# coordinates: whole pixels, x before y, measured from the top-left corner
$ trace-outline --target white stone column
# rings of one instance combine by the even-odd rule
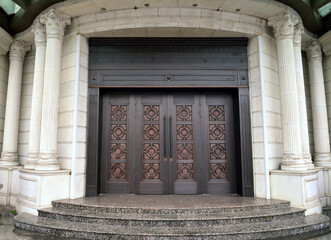
[[[309,140],[308,122],[307,117],[307,112],[305,92],[304,80],[302,60],[301,47],[301,39],[303,30],[303,26],[300,20],[300,22],[294,26],[294,37],[293,41],[295,65],[296,77],[297,90],[298,98],[299,113],[301,136],[302,152],[305,163],[307,164],[309,169],[315,168],[312,162],[310,151]]]
[[[35,38],[36,53],[35,57],[34,76],[33,85],[32,104],[31,113],[30,128],[29,145],[28,158],[23,168],[30,169],[34,169],[36,163],[38,159],[39,154],[40,140],[41,116],[42,112],[42,98],[43,92],[44,70],[45,63],[46,43],[46,33],[45,26],[39,22],[38,22],[33,26],[32,31],[34,32]]]
[[[3,145],[3,149],[1,155],[0,165],[14,166],[19,164],[17,153],[18,134],[19,120],[20,101],[21,93],[21,87],[22,75],[23,63],[26,52],[30,50],[30,46],[28,46],[24,41],[15,40],[10,47],[9,60],[10,60],[8,82],[7,99],[6,104],[5,121],[4,132]]]
[[[294,171],[307,170],[307,165],[306,165],[302,155],[302,149],[300,129],[299,111],[297,90],[294,51],[293,44],[294,25],[298,23],[299,19],[293,17],[292,14],[288,12],[272,18],[268,20],[268,25],[273,27],[276,39],[278,62],[280,88],[282,115],[283,152],[283,159],[281,165],[281,169],[284,170]]]
[[[57,158],[58,122],[59,97],[60,85],[61,64],[62,50],[62,45],[64,33],[64,29],[70,22],[70,18],[53,9],[52,8],[49,12],[42,16],[40,20],[46,27],[46,34],[47,38],[44,80],[42,106],[41,134],[40,143],[40,149],[39,158],[35,167],[36,170],[56,170],[60,169],[59,163]]]
[[[325,167],[331,167],[331,162],[330,145],[328,123],[326,100],[324,82],[322,62],[322,55],[321,46],[317,40],[312,40],[307,43],[306,48],[307,56],[308,60],[309,74],[311,94],[312,112],[313,120],[314,142],[315,153],[314,154],[314,162],[316,166]]]

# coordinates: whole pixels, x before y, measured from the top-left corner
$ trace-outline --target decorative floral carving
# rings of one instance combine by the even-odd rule
[[[159,116],[160,107],[157,105],[144,105],[144,120],[147,121],[159,121],[160,117]]]
[[[178,143],[177,146],[177,159],[180,160],[192,160],[193,158],[193,143]]]
[[[126,164],[124,163],[111,163],[110,166],[110,179],[115,180],[125,180],[126,178],[127,173],[126,172]]]
[[[160,128],[159,124],[144,124],[144,140],[159,140],[160,138]]]
[[[114,140],[126,140],[127,138],[127,128],[126,124],[111,124],[111,139]]]
[[[176,108],[176,120],[179,121],[192,121],[192,106],[190,105],[177,105]]]
[[[46,29],[44,24],[43,24],[39,21],[38,21],[33,25],[32,30],[33,34],[34,32],[35,38],[35,45],[38,46],[45,46],[46,44]]]
[[[126,160],[127,151],[126,144],[127,143],[112,143],[110,149],[111,159],[122,160]]]
[[[23,61],[23,60],[25,56],[26,52],[30,51],[31,47],[30,45],[23,41],[19,40],[16,39],[12,44],[11,43],[9,57],[10,61],[16,60],[19,61]]]
[[[144,179],[160,179],[160,163],[144,163],[143,168],[143,173]]]
[[[143,155],[144,160],[159,160],[160,158],[160,144],[158,143],[147,143],[143,144]]]
[[[288,12],[286,12],[286,13],[278,15],[269,19],[268,22],[268,26],[270,26],[273,28],[275,36],[277,40],[284,39],[293,39],[294,30],[294,26],[299,23],[299,18],[295,17],[292,13]]]
[[[177,166],[177,179],[184,180],[189,180],[194,178],[194,172],[193,163],[178,163]]]
[[[58,39],[62,41],[63,40],[64,30],[66,26],[71,24],[71,22],[70,17],[65,15],[54,9],[51,9],[50,11],[40,17],[40,21],[43,25],[44,23],[46,27],[47,38],[54,38]]]
[[[306,45],[306,49],[307,57],[309,60],[313,60],[314,59],[320,61],[322,61],[322,55],[321,46],[317,39],[313,39],[313,40],[308,41]]]
[[[225,163],[211,163],[210,166],[210,179],[227,179],[227,164]]]
[[[299,47],[301,47],[301,42],[303,30],[303,25],[301,21],[299,21],[294,27],[294,36],[293,40],[294,46]]]
[[[211,143],[210,146],[210,159],[214,160],[219,159],[226,159],[226,144],[224,143]]]
[[[126,121],[127,119],[127,106],[123,105],[112,105],[111,108],[111,120],[114,121]]]
[[[209,139],[212,140],[225,140],[225,135],[226,137],[225,130],[225,124],[210,124],[209,127]]]
[[[208,106],[209,114],[209,121],[223,121],[225,120],[224,105],[210,105]]]
[[[177,125],[176,126],[177,136],[177,140],[193,140],[193,128],[192,124],[179,124]]]

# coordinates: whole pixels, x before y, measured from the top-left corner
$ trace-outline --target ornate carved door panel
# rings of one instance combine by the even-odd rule
[[[104,96],[102,154],[103,162],[101,191],[109,193],[173,194],[224,193],[236,193],[235,174],[234,137],[232,95],[219,92],[198,93],[197,91],[146,91],[135,93],[111,93]]]

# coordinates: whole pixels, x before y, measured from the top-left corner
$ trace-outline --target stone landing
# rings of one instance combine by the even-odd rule
[[[234,195],[230,196],[212,195],[135,195],[128,194],[124,195],[103,195],[93,198],[84,198],[73,200],[59,200],[52,203],[53,207],[39,210],[38,217],[25,213],[15,217],[15,226],[20,229],[53,235],[59,237],[93,239],[220,239],[270,239],[274,238],[295,239],[304,239],[327,233],[330,225],[328,217],[317,214],[305,216],[305,209],[290,208],[290,202],[277,200],[269,200],[254,198],[245,198]]]

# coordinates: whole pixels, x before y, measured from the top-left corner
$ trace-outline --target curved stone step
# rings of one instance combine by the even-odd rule
[[[118,226],[94,224],[90,223],[72,222],[41,217],[37,217],[29,214],[23,214],[15,217],[15,226],[21,229],[54,235],[60,237],[95,239],[169,239],[177,238],[184,239],[202,239],[200,238],[217,239],[223,238],[230,239],[275,239],[284,238],[288,239],[304,237],[311,237],[323,234],[329,231],[329,218],[322,215],[316,214],[305,217],[291,219],[280,221],[275,221],[259,223],[234,224],[230,225],[206,227],[202,226],[182,227],[150,227]]]
[[[193,198],[189,195],[172,195],[167,199],[163,195],[150,198],[146,195],[125,194],[125,195],[117,194],[119,195],[103,195],[96,197],[76,199],[72,200],[68,199],[55,201],[51,202],[53,207],[59,209],[70,209],[79,211],[86,210],[91,212],[95,212],[135,214],[217,214],[243,212],[247,211],[271,209],[277,210],[290,208],[290,204],[288,201],[276,200],[270,200],[255,198],[245,198],[235,195],[228,196],[210,195],[197,195]]]
[[[259,209],[248,211],[232,213],[202,214],[144,214],[130,213],[132,214],[115,213],[93,212],[87,210],[79,211],[71,209],[65,209],[49,208],[39,210],[39,216],[65,221],[82,222],[128,226],[157,226],[159,227],[164,226],[171,227],[210,226],[216,226],[232,224],[249,223],[265,222],[285,220],[292,218],[304,217],[305,210],[292,208],[290,209],[265,209],[262,211]]]

